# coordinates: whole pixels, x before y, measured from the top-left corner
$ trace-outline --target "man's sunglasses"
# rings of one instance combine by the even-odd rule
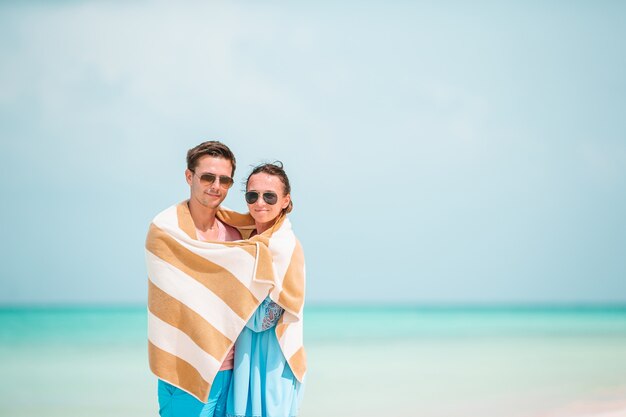
[[[273,192],[263,192],[262,195],[263,199],[267,204],[272,205],[276,204],[278,200],[277,194]],[[245,199],[248,204],[254,204],[258,200],[260,192],[254,191],[249,191],[245,193]]]
[[[212,173],[204,173],[198,176],[203,184],[210,185],[214,183],[219,178],[219,184],[221,188],[227,189],[233,186],[234,181],[231,177],[223,175],[218,176]],[[191,171],[194,173],[195,175],[195,171]]]

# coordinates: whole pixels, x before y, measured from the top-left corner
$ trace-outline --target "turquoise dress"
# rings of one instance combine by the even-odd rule
[[[235,343],[234,369],[227,400],[227,417],[292,417],[297,415],[303,392],[303,385],[296,378],[292,372],[280,348],[274,328],[284,310],[270,299],[266,298],[248,322]]]

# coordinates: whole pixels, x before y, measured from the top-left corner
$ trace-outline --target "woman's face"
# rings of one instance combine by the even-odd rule
[[[284,187],[281,179],[277,176],[267,174],[261,172],[250,177],[247,186],[247,192],[254,191],[259,193],[257,200],[253,204],[248,203],[248,208],[251,215],[254,219],[257,225],[265,225],[274,221],[289,204],[290,200],[290,196],[284,194]],[[277,197],[277,203],[272,205],[266,202],[263,196],[264,193],[274,193]]]

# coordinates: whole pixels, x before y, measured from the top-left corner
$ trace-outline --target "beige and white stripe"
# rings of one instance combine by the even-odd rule
[[[295,375],[301,382],[306,371],[306,359],[303,346],[302,331],[305,279],[304,259],[302,249],[291,229],[290,221],[284,216],[268,231],[250,239],[233,242],[206,242],[198,241],[186,201],[164,211],[155,217],[150,227],[146,241],[146,259],[149,279],[148,290],[148,332],[150,368],[158,377],[190,393],[203,402],[207,401],[211,385],[225,357],[248,320],[267,294],[286,311],[275,329],[280,346]],[[243,236],[249,236],[254,224],[252,217],[220,208],[218,216],[221,220],[239,229]]]

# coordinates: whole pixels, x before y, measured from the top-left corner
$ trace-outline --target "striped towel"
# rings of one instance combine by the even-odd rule
[[[148,298],[148,331],[150,368],[156,376],[184,390],[203,402],[207,402],[211,385],[223,361],[250,317],[267,296],[286,310],[274,329],[283,353],[297,379],[302,382],[306,369],[306,358],[302,334],[305,274],[303,251],[291,228],[288,217],[281,217],[272,228],[261,234],[248,239],[234,242],[208,242],[197,240],[195,229],[186,201],[167,209],[156,216],[150,226],[146,241],[146,260],[149,279]],[[254,228],[254,220],[247,214],[243,215],[226,209],[220,209],[217,215],[220,220],[239,229],[243,237],[249,237]]]

